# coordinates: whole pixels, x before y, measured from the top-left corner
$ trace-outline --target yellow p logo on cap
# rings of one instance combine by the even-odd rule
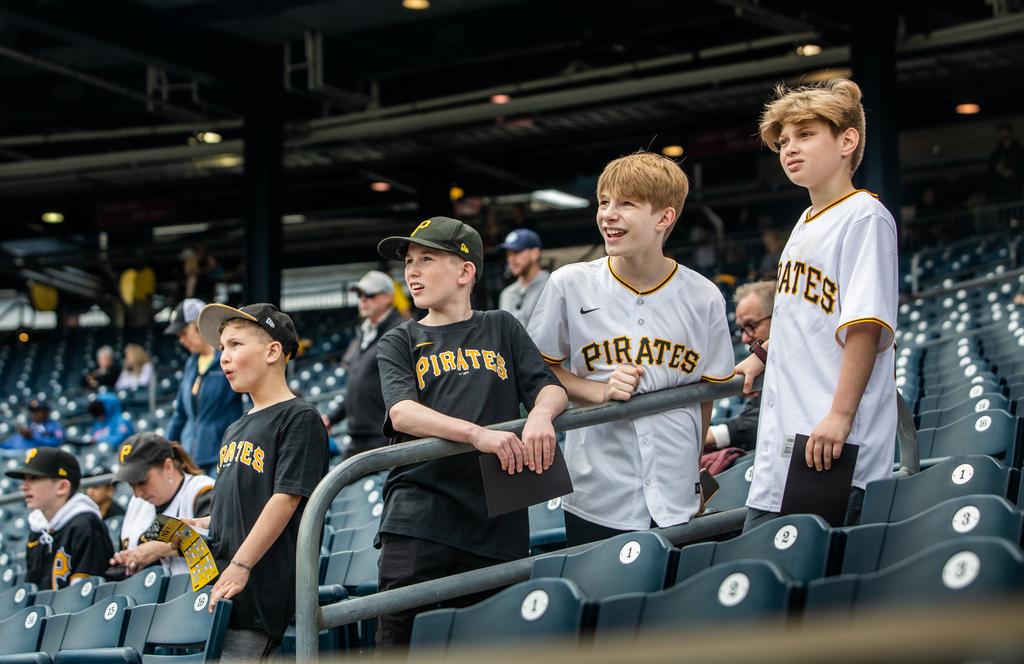
[[[38,452],[36,448],[30,448],[26,453],[25,460],[26,465],[36,456]]]
[[[131,455],[132,449],[131,444],[124,444],[120,449],[119,455],[120,463],[124,463],[127,456]]]
[[[469,249],[465,243],[461,243],[460,250],[465,253],[469,253]]]
[[[431,220],[428,219],[421,222],[416,228],[410,235],[410,237],[414,237],[419,231],[428,227],[431,225]]]

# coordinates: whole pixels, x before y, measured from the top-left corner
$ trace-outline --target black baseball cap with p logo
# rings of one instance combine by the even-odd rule
[[[480,279],[482,273],[483,249],[481,237],[475,229],[461,221],[449,217],[437,216],[423,221],[407,236],[395,236],[387,237],[378,244],[378,252],[383,258],[403,260],[410,244],[415,244],[455,254],[476,266],[476,280]]]
[[[25,463],[5,472],[7,476],[16,479],[23,479],[27,477],[61,479],[67,479],[76,485],[81,479],[81,470],[77,459],[71,454],[58,448],[39,447],[27,450],[24,459]]]
[[[115,474],[115,480],[131,483],[138,483],[145,480],[151,466],[161,463],[166,459],[175,457],[171,443],[160,435],[150,432],[144,432],[132,435],[123,442],[118,451],[120,465]]]
[[[255,322],[267,332],[272,340],[279,342],[287,359],[293,359],[297,354],[299,346],[298,336],[292,318],[279,310],[274,305],[266,303],[258,303],[241,307],[237,309],[223,304],[209,304],[203,308],[197,320],[197,326],[200,334],[206,342],[218,349],[220,342],[220,331],[223,324],[231,319],[242,319]]]

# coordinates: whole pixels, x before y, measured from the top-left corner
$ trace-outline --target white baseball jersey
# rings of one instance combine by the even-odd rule
[[[780,257],[767,366],[764,376],[754,471],[746,506],[770,512],[780,511],[795,434],[809,435],[829,412],[840,374],[846,329],[854,323],[871,322],[882,327],[875,364],[847,441],[860,446],[853,481],[855,487],[890,476],[894,455],[897,415],[893,341],[898,302],[897,234],[892,214],[869,192],[860,189],[840,199],[810,217],[808,208],[796,225]]]
[[[139,545],[140,538],[152,525],[156,515],[156,511],[154,505],[134,495],[129,502],[122,524],[120,538],[122,550],[133,548]],[[205,475],[192,475],[184,472],[184,480],[177,493],[162,513],[168,516],[178,518],[195,518],[194,509],[195,499],[201,494],[212,489],[215,483],[213,479]],[[161,563],[169,574],[188,573],[188,566],[181,556],[161,559]]]
[[[530,320],[529,333],[549,364],[567,363],[576,376],[606,382],[617,365],[637,364],[646,369],[635,393],[644,393],[705,380],[723,381],[733,377],[734,357],[723,297],[715,285],[691,269],[677,265],[659,286],[642,292],[615,275],[608,258],[566,266],[553,273]],[[694,404],[683,408],[567,432],[565,454],[575,492],[562,500],[565,510],[594,523],[621,530],[649,528],[652,519],[661,527],[687,522],[699,509],[699,497],[695,490],[702,442],[700,405]]]

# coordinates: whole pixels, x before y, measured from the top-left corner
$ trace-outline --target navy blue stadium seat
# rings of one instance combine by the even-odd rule
[[[749,454],[737,460],[728,470],[716,476],[719,486],[718,490],[707,503],[707,512],[719,512],[741,507],[745,505],[752,479],[754,455]]]
[[[366,548],[373,545],[374,540],[379,528],[379,524],[375,522],[371,522],[359,527],[342,529],[333,532],[329,551],[330,554],[346,551],[352,551]]]
[[[0,620],[5,619],[11,615],[31,605],[37,589],[35,584],[23,583],[7,589],[0,594]]]
[[[669,542],[659,534],[647,531],[622,534],[601,542],[582,552],[571,554],[554,554],[540,558],[533,563],[531,579],[552,578],[563,578],[574,581],[588,599],[594,600],[629,592],[650,592],[664,588],[671,565],[674,561],[674,552]]]
[[[97,589],[94,602],[98,602],[100,599],[114,595],[125,596],[132,598],[138,604],[158,603],[163,601],[169,576],[162,565],[157,564],[136,573],[124,581],[101,584]]]
[[[827,522],[817,515],[798,514],[782,516],[762,524],[733,539],[721,542],[710,542],[694,544],[684,547],[680,552],[676,583],[682,582],[707,568],[727,562],[745,559],[765,560],[774,564],[784,573],[797,582],[803,583],[828,575],[839,568],[841,551]]]
[[[139,662],[146,664],[187,664],[216,661],[220,657],[224,636],[227,631],[232,604],[231,600],[220,600],[212,615],[208,609],[209,594],[212,587],[208,586],[196,592],[190,592],[163,603],[138,606],[131,611],[122,647],[94,649],[88,652],[76,652],[74,662],[85,664],[132,664]]]
[[[372,545],[356,551],[347,551],[336,553],[322,560],[320,577],[322,582],[319,593],[323,601],[339,601],[353,595],[358,596],[376,593],[378,581],[378,562],[380,551]]]
[[[796,599],[798,586],[772,563],[759,560],[740,560],[713,566],[668,589],[652,593],[633,593],[606,599],[599,603],[594,644],[599,644],[605,639],[612,641],[628,636],[638,639],[645,632],[665,632],[669,630],[690,629],[711,625],[720,626],[730,623],[761,619],[782,628],[788,622],[790,609]]]
[[[47,617],[51,615],[51,610],[45,606],[33,606],[21,610],[0,622],[0,657],[5,664],[46,664],[51,660],[48,655],[39,651],[43,629]]]
[[[869,483],[866,488],[861,519],[861,524],[900,521],[922,512],[938,502],[954,497],[975,494],[991,494],[1008,498],[1017,486],[1018,471],[1003,466],[989,456],[970,455],[949,459],[910,477],[890,478]]]
[[[48,619],[45,629],[42,650],[54,655],[54,661],[69,664],[76,664],[85,660],[86,650],[120,647],[122,643],[128,622],[129,609],[135,604],[129,597],[113,596],[102,599],[92,606],[79,612],[67,615],[58,646],[51,651],[52,646],[48,645],[56,642],[56,635],[51,633],[65,617],[61,615],[55,615]]]
[[[89,577],[73,585],[57,590],[42,590],[37,592],[34,600],[36,604],[50,606],[55,614],[78,612],[92,605],[97,588],[104,580],[100,577]]]
[[[1009,400],[999,392],[989,392],[974,398],[969,398],[955,405],[948,408],[925,411],[919,414],[917,429],[924,429],[940,427],[953,423],[963,417],[986,410],[993,409],[1009,410]]]
[[[168,578],[164,595],[164,600],[170,600],[192,590],[190,575],[186,573],[172,575]]]
[[[1024,430],[1019,419],[1002,410],[989,410],[967,415],[945,427],[919,430],[917,436],[920,457],[923,459],[954,456],[966,454],[982,454],[1004,459],[1006,464],[1019,468],[1019,460],[1021,434]]]
[[[843,529],[845,536],[844,558],[841,573],[868,573],[893,565],[917,553],[922,549],[935,544],[970,536],[995,536],[1020,545],[1024,536],[1024,513],[1018,511],[1007,499],[988,494],[964,496],[952,498],[905,520],[889,524],[879,523],[856,526]]]
[[[861,612],[875,612],[879,605],[895,606],[918,603],[938,604],[993,597],[1019,592],[1024,586],[1024,554],[1019,547],[1002,539],[989,537],[967,537],[962,539],[937,544],[880,571],[866,574],[850,574],[816,581],[809,584],[806,600],[805,619],[809,620],[821,615],[855,617]]]
[[[561,504],[561,498],[555,498],[543,503],[529,507],[530,542],[531,550],[538,553],[552,550],[558,548],[564,548],[566,540],[564,514]]]
[[[578,638],[584,619],[584,597],[577,585],[567,579],[545,578],[522,582],[470,607],[461,609],[442,609],[419,614],[414,621],[410,647],[414,655],[448,651],[451,647],[471,645],[500,645],[503,651],[510,647],[535,645],[546,639],[563,639],[566,644]]]

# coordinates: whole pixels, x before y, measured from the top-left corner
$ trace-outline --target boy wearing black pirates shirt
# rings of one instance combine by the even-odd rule
[[[77,493],[81,478],[80,466],[74,456],[58,448],[33,448],[26,451],[24,464],[5,473],[9,477],[22,480],[22,490],[30,513],[28,519],[31,531],[27,544],[25,581],[36,584],[39,589],[57,590],[94,575],[102,575],[114,550],[109,535],[96,504],[86,495]]]
[[[211,549],[220,573],[210,597],[210,611],[220,599],[232,599],[233,605],[221,661],[253,661],[266,659],[279,643],[294,613],[295,594],[296,546],[300,520],[308,497],[328,470],[328,434],[317,411],[289,391],[285,376],[285,364],[298,351],[298,338],[291,318],[269,304],[253,304],[238,309],[213,303],[202,310],[196,324],[203,339],[221,349],[220,365],[233,390],[250,394],[254,407],[226,429],[218,454],[218,472],[208,524]]]
[[[543,472],[552,463],[556,440],[551,422],[567,405],[567,396],[519,322],[505,311],[482,312],[471,309],[470,294],[482,267],[482,242],[477,231],[455,219],[436,217],[421,223],[409,237],[388,237],[377,246],[381,256],[405,260],[405,278],[416,306],[429,311],[421,321],[404,323],[380,338],[378,356],[386,414],[383,432],[395,442],[432,436],[472,445],[481,453],[496,453],[505,472]],[[379,588],[387,590],[527,556],[529,533],[526,509],[489,519],[486,509],[478,454],[468,453],[392,469],[384,488],[384,506],[379,535]],[[416,609],[380,617],[376,638],[381,647],[408,644]],[[522,436],[485,429],[487,425],[519,418],[521,403],[530,411]],[[454,607],[469,604],[479,597],[465,597],[447,604]]]

